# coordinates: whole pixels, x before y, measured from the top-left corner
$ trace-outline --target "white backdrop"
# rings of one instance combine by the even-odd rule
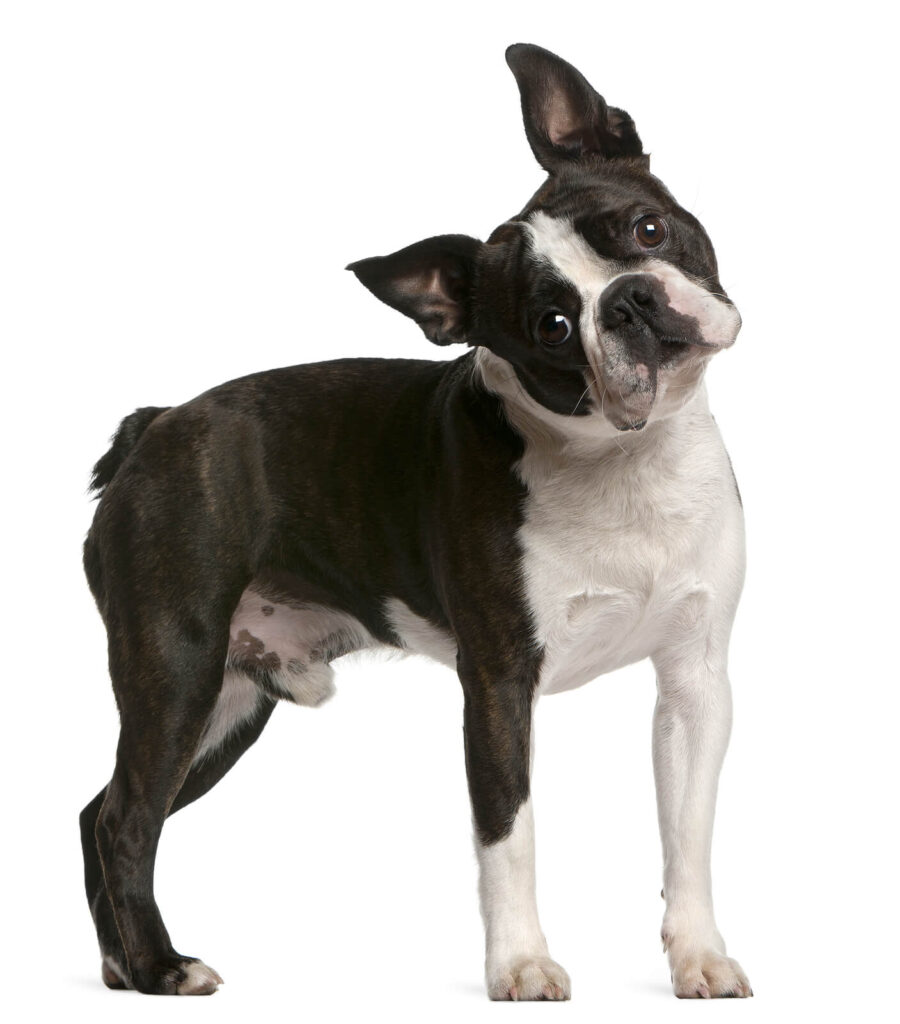
[[[896,545],[896,92],[891,34],[875,3],[827,4],[620,3],[400,4],[7,2],[0,16],[0,313],[4,352],[5,607],[3,925],[4,1002],[21,1021],[65,1014],[68,1019],[338,1020],[384,1012],[402,1021],[542,1013],[582,1020],[658,1020],[702,1014],[776,1021],[851,1011],[856,1019],[884,1019],[896,988],[897,794]],[[724,283],[745,317],[740,341],[710,369],[710,396],[745,496],[750,568],[731,653],[736,722],[721,787],[713,866],[719,925],[755,985],[755,1000],[696,1009],[671,997],[660,941],[660,861],[649,750],[654,681],[646,664],[541,703],[537,718],[536,806],[540,908],[552,951],[573,975],[574,1001],[560,1009],[501,1010],[483,997],[481,934],[462,753],[461,694],[452,673],[418,660],[357,661],[339,671],[337,698],[319,711],[282,706],[258,744],[214,792],[166,825],[156,892],[177,948],[215,965],[228,983],[212,1000],[151,1000],[105,990],[82,886],[77,812],[111,775],[117,730],[102,630],[80,570],[80,545],[91,515],[86,476],[121,417],[139,405],[175,403],[249,370],[351,354],[446,358],[341,268],[442,231],[485,235],[522,206],[542,179],[522,134],[517,91],[502,54],[511,41],[539,42],[577,65],[604,95],[633,114],[657,173],[710,230]]]

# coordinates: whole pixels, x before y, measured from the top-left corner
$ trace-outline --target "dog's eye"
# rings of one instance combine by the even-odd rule
[[[549,345],[560,345],[571,337],[573,330],[572,322],[565,316],[557,312],[550,312],[543,315],[538,324],[537,333],[540,340]]]
[[[634,228],[634,236],[639,245],[643,248],[657,248],[665,241],[668,231],[666,224],[660,217],[653,215],[647,215],[639,220]]]

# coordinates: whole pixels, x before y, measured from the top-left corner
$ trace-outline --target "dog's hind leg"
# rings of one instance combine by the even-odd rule
[[[249,680],[243,696],[233,693],[234,674],[227,671],[230,621],[270,535],[270,506],[259,455],[257,430],[236,411],[201,401],[159,414],[137,434],[100,477],[106,484],[84,547],[84,568],[108,632],[109,669],[121,721],[115,770],[102,800],[85,810],[86,831],[95,812],[96,848],[113,920],[99,899],[98,936],[118,950],[111,925],[117,930],[126,962],[118,961],[120,980],[147,993],[198,994],[214,991],[220,978],[202,963],[175,952],[154,898],[153,881],[156,852],[163,824],[184,790],[183,804],[215,782],[214,753],[229,733],[217,712],[222,698],[232,710],[248,709],[260,694]],[[101,882],[88,840],[86,879],[95,898]]]
[[[107,893],[126,958],[127,975],[123,980],[142,992],[165,994],[205,994],[215,990],[220,980],[217,974],[198,961],[178,954],[171,944],[153,895],[153,876],[156,850],[163,823],[175,803],[203,746],[223,685],[223,670],[227,648],[228,613],[221,600],[204,603],[204,614],[191,614],[186,607],[173,614],[156,608],[148,621],[135,612],[139,602],[118,604],[106,617],[110,636],[110,669],[119,708],[121,725],[116,767],[97,815],[95,835]],[[102,941],[110,935],[102,912],[97,927]],[[127,607],[127,617],[121,617],[121,608]]]
[[[268,721],[276,702],[256,689],[256,699],[236,708],[234,695],[226,693],[231,682],[227,678],[201,744],[200,751],[169,811],[171,815],[205,794],[219,782],[257,739]],[[102,957],[102,979],[110,988],[126,988],[131,986],[126,957],[107,892],[95,835],[97,819],[108,788],[104,788],[81,812],[80,820],[84,865],[86,894],[97,931]]]
[[[105,798],[108,787],[104,787],[82,811],[80,817],[81,837],[84,861],[84,874],[86,895],[96,929],[102,957],[102,979],[109,988],[125,988],[129,986],[126,957],[108,896],[98,851],[95,833],[98,814]]]

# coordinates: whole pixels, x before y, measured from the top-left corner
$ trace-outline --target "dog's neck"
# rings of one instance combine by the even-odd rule
[[[541,450],[550,462],[560,458],[568,460],[602,461],[608,458],[654,458],[673,446],[680,446],[686,435],[712,422],[705,384],[702,380],[686,394],[685,401],[674,411],[663,417],[653,420],[641,431],[618,431],[599,411],[586,416],[562,416],[552,412],[533,399],[522,386],[511,364],[486,348],[478,348],[475,355],[475,373],[485,388],[501,400],[508,421],[531,448]]]

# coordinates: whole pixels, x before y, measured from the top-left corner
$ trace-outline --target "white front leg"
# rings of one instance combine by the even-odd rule
[[[666,908],[662,929],[663,946],[668,955],[675,995],[681,997],[752,996],[748,980],[737,962],[725,956],[725,945],[715,923],[712,900],[710,861],[713,822],[718,779],[731,728],[731,694],[724,659],[711,660],[708,647],[702,656],[655,659],[658,675],[658,696],[653,725],[653,756],[664,863],[664,894]]]
[[[490,998],[504,1000],[569,999],[572,986],[566,971],[549,957],[548,947],[538,919],[535,888],[534,827],[530,796],[518,809],[513,829],[507,837],[489,845],[476,841],[480,872],[479,892],[486,933],[486,980]]]

